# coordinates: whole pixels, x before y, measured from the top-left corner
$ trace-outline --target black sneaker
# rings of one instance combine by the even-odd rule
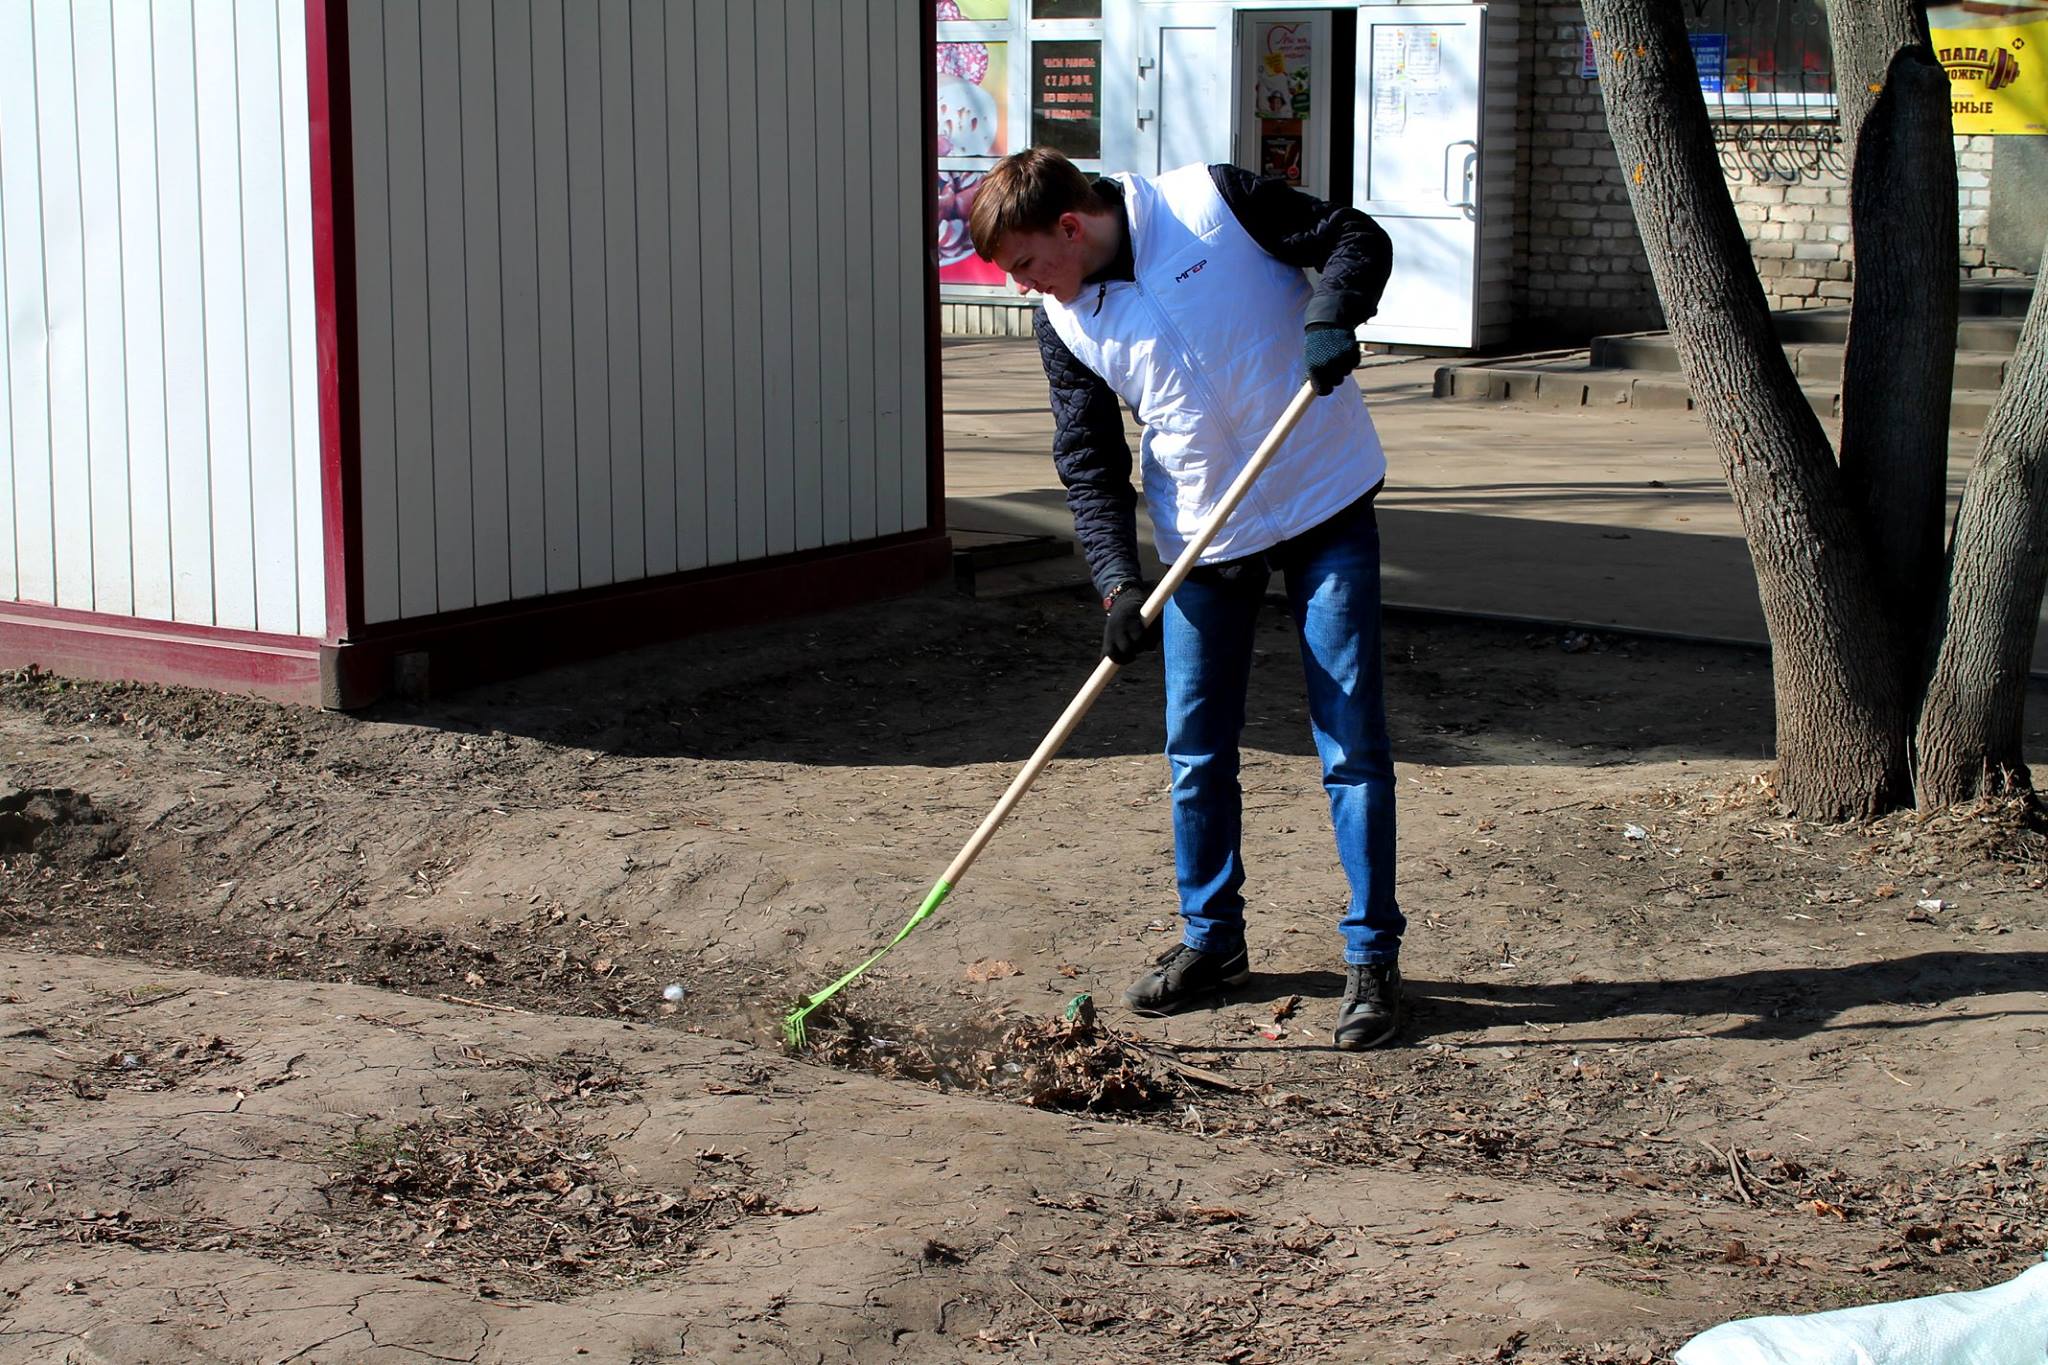
[[[1151,1015],[1168,1015],[1192,1005],[1228,986],[1242,983],[1249,978],[1247,950],[1241,946],[1228,955],[1206,952],[1178,943],[1157,959],[1154,967],[1124,992],[1125,1003],[1136,1012]]]
[[[1334,1033],[1336,1046],[1345,1050],[1362,1050],[1378,1046],[1392,1038],[1400,1026],[1403,1007],[1400,973],[1397,964],[1347,965],[1347,985],[1341,1001]]]

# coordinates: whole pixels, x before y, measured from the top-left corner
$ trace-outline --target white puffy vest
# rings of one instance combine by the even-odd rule
[[[1181,552],[1305,380],[1303,321],[1311,291],[1303,272],[1266,254],[1239,224],[1203,165],[1190,165],[1151,179],[1118,174],[1125,191],[1135,279],[1110,283],[1104,292],[1086,286],[1071,306],[1045,299],[1047,317],[1072,354],[1116,391],[1142,424],[1141,480],[1161,557],[1170,562]],[[1210,564],[1251,555],[1312,528],[1361,497],[1385,476],[1386,460],[1362,397],[1348,377],[1328,396],[1315,401],[1200,560]]]

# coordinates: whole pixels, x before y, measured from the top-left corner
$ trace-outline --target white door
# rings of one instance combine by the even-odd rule
[[[1232,13],[1217,5],[1187,4],[1145,8],[1141,22],[1137,105],[1140,163],[1135,170],[1150,176],[1191,163],[1215,164],[1230,161],[1232,130]]]
[[[1386,229],[1393,243],[1393,273],[1377,314],[1359,333],[1366,341],[1459,348],[1473,347],[1476,338],[1484,7],[1471,5],[1363,6],[1359,12],[1354,168],[1354,201]]]

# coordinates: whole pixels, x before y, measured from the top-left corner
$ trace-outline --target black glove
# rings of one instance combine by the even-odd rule
[[[1143,583],[1131,582],[1117,587],[1104,601],[1107,616],[1103,638],[1103,654],[1121,666],[1130,664],[1137,656],[1156,646],[1159,633],[1158,623],[1146,624],[1141,611],[1147,594]]]
[[[1349,329],[1333,324],[1316,324],[1308,327],[1305,340],[1305,354],[1308,377],[1318,395],[1328,395],[1343,378],[1357,368],[1361,359],[1361,351],[1355,336]]]

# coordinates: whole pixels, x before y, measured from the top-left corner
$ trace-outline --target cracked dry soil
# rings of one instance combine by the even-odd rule
[[[1414,1017],[1398,1048],[1357,1057],[1328,1050],[1342,896],[1291,647],[1277,618],[1262,628],[1244,767],[1254,978],[1212,1009],[1161,1022],[1122,1012],[1119,991],[1174,935],[1156,661],[1129,669],[940,914],[851,990],[798,1056],[779,1045],[782,1010],[891,935],[1086,674],[1099,621],[1065,597],[994,603],[931,594],[822,619],[704,638],[437,700],[342,717],[199,693],[11,676],[0,691],[0,1339],[0,1361],[1186,1361],[1644,1362],[1729,1315],[1835,1306],[2003,1280],[2048,1245],[2048,1101],[2037,1081],[2048,1034],[2048,845],[2010,809],[1821,829],[1778,816],[1761,779],[1769,749],[1769,676],[1744,652],[1395,619],[1387,630]]]

